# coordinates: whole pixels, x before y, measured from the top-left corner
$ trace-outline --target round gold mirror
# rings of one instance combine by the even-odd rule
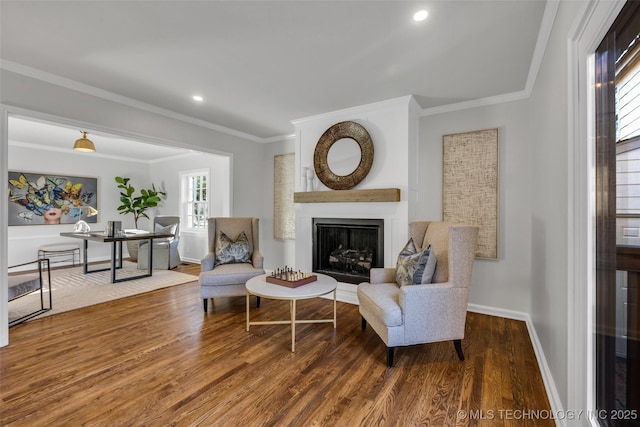
[[[373,162],[373,145],[370,135],[363,126],[354,122],[349,121],[337,123],[326,130],[320,138],[315,148],[314,155],[314,169],[319,180],[328,187],[335,190],[342,190],[351,189],[363,180],[370,170]]]

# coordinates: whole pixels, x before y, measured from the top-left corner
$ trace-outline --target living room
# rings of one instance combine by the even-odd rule
[[[553,411],[588,409],[590,368],[587,290],[580,285],[587,282],[588,260],[583,240],[587,240],[588,211],[582,209],[588,190],[589,165],[582,142],[586,139],[586,114],[578,100],[585,98],[586,84],[581,84],[593,40],[608,29],[623,5],[607,2],[562,2],[546,4],[531,64],[520,87],[502,95],[469,101],[464,94],[457,95],[459,102],[433,107],[420,106],[415,113],[416,158],[407,151],[404,164],[397,164],[398,171],[418,171],[415,189],[420,195],[410,206],[409,194],[402,194],[402,227],[412,219],[439,220],[442,215],[442,136],[493,127],[499,129],[499,211],[498,256],[494,260],[475,260],[469,305],[469,312],[525,321]],[[273,239],[274,155],[305,152],[305,158],[297,161],[296,177],[303,166],[312,164],[309,142],[290,125],[290,133],[259,137],[209,123],[199,118],[173,113],[58,76],[53,70],[40,70],[4,58],[0,71],[3,132],[0,147],[0,172],[5,175],[15,168],[25,168],[25,162],[13,164],[7,130],[12,118],[26,118],[125,137],[144,136],[145,141],[202,152],[228,155],[231,159],[231,216],[258,216],[261,220],[260,239],[266,270],[297,263],[298,249],[295,241]],[[364,112],[379,102],[392,102],[399,97],[389,96],[340,108],[295,112],[290,121],[326,115],[330,121],[339,116],[368,123]],[[148,176],[133,173],[140,165],[114,170],[112,176],[129,175],[146,185],[158,181],[150,171]],[[120,219],[101,199],[100,224]],[[101,197],[107,198],[117,190],[107,177],[101,178]],[[3,323],[0,344],[11,346],[11,334]],[[393,151],[396,141],[387,138],[377,152]],[[32,170],[55,173],[43,158]],[[0,242],[1,253],[8,254],[10,230]],[[89,164],[73,175],[95,176]],[[396,184],[387,181],[383,185],[410,190],[408,182]],[[0,270],[6,272],[9,255],[0,260]],[[6,301],[3,297],[2,323],[6,321]],[[395,257],[387,256],[384,263],[392,267]],[[8,230],[7,218],[1,219],[0,228]],[[397,253],[399,235],[391,251]],[[406,98],[407,109],[413,100]],[[371,175],[374,182],[381,175]],[[3,285],[0,296],[7,293]],[[371,132],[376,135],[378,123]],[[582,419],[575,425],[586,425]]]

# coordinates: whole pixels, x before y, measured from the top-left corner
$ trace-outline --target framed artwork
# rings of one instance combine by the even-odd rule
[[[35,225],[73,224],[81,219],[89,223],[97,223],[97,178],[68,176],[64,174],[46,174],[10,171],[8,175],[8,195],[9,199],[8,208],[8,226]]]
[[[478,243],[475,256],[479,258],[498,259],[498,129],[489,129],[476,131],[443,136],[443,199],[442,203],[443,215],[443,221],[475,225],[479,227]]]
[[[295,209],[294,205],[295,175],[295,155],[292,153],[274,156],[274,239],[290,240],[295,239]]]

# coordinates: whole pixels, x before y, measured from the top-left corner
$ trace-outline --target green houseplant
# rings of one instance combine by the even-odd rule
[[[135,228],[138,229],[138,220],[142,217],[149,219],[147,212],[148,209],[157,207],[160,202],[166,197],[166,192],[156,189],[154,184],[150,189],[141,189],[139,196],[134,196],[135,188],[129,182],[131,178],[115,176],[115,180],[117,184],[117,188],[121,188],[120,197],[121,205],[116,209],[122,214],[132,214],[134,219]],[[131,260],[137,260],[138,241],[127,241],[127,247]]]

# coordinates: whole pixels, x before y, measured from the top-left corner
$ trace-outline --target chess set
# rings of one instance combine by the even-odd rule
[[[310,283],[317,280],[317,276],[313,274],[300,271],[296,271],[289,267],[285,266],[285,267],[276,269],[272,274],[266,277],[266,282],[274,284],[294,288]]]

